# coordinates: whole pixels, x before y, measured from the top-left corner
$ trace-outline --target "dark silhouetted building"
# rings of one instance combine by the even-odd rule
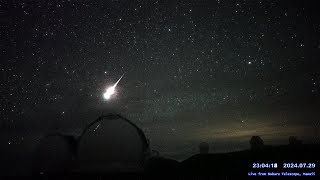
[[[293,136],[290,136],[289,139],[289,145],[297,145],[302,144],[302,140],[298,140],[297,137]]]
[[[34,153],[33,160],[33,175],[50,174],[62,174],[70,171],[75,155],[76,151],[76,146],[77,142],[74,136],[66,135],[58,133],[50,134],[43,137],[40,141]]]
[[[135,173],[143,172],[145,162],[151,155],[148,142],[142,130],[126,118],[124,118],[119,115],[109,114],[110,115],[100,117],[95,121],[88,125],[79,139],[78,149],[77,166],[74,170],[84,173]]]
[[[252,136],[250,140],[250,142],[251,150],[255,150],[262,149],[264,145],[264,141],[262,140],[260,136]]]
[[[201,154],[205,154],[209,152],[209,144],[206,142],[201,142],[199,145],[199,150]]]

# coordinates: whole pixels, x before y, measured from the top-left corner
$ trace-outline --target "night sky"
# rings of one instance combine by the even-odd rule
[[[110,112],[119,113],[139,126],[150,140],[152,148],[159,150],[162,155],[182,159],[198,152],[197,145],[206,140],[211,146],[210,152],[224,152],[248,148],[250,136],[259,135],[268,144],[287,144],[289,136],[293,135],[306,141],[316,135],[320,119],[320,62],[320,20],[316,1],[234,1],[210,0],[180,1],[147,1],[123,0],[103,1],[66,0],[64,1],[9,0],[1,2],[0,11],[1,42],[0,135],[0,147],[13,149],[38,140],[39,135],[54,131],[77,132],[87,124],[99,116]],[[116,94],[108,101],[103,98],[103,94],[108,86],[112,85],[124,74],[116,89]]]

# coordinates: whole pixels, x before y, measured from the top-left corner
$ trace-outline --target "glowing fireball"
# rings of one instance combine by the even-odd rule
[[[113,86],[109,87],[103,95],[103,97],[107,100],[109,100],[114,93],[115,93],[115,89],[117,85],[123,76],[123,74],[120,78]]]
[[[103,95],[106,100],[110,99],[112,95],[113,95],[115,91],[115,87],[114,86],[110,86],[112,87],[109,87]]]

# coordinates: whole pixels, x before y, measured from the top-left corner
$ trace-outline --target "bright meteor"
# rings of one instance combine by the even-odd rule
[[[109,100],[114,93],[115,91],[115,89],[117,85],[120,81],[124,75],[122,75],[119,79],[113,86],[109,87],[103,95],[106,100]]]

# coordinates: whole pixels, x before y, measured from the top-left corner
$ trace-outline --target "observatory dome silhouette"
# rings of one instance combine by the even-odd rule
[[[55,174],[64,173],[70,170],[72,162],[76,152],[76,139],[72,136],[62,134],[58,133],[48,134],[41,138],[39,143],[34,153],[33,160],[33,174]]]
[[[149,146],[146,138],[142,130],[138,128],[135,124],[119,115],[110,114],[108,115],[99,117],[98,119],[88,125],[82,134],[79,139],[77,158],[79,167],[77,169],[82,172],[93,173],[106,173],[113,172],[111,173],[124,172],[139,172],[143,171],[144,164],[150,154]]]
[[[201,154],[207,154],[209,151],[209,144],[206,142],[201,142],[199,145],[199,150]]]

